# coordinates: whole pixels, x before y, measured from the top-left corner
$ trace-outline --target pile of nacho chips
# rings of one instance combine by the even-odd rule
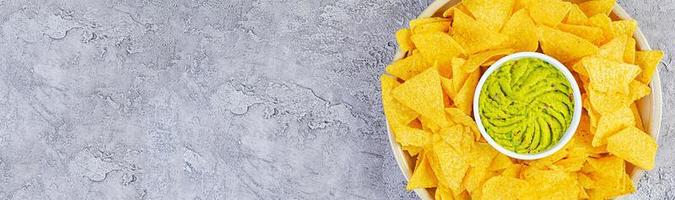
[[[633,166],[648,170],[653,168],[657,145],[643,125],[635,102],[650,93],[649,83],[663,54],[661,51],[636,51],[636,40],[632,37],[637,25],[634,20],[614,20],[609,16],[616,0],[601,0],[568,2],[560,0],[466,0],[443,12],[442,17],[421,18],[410,21],[409,28],[399,30],[396,34],[400,49],[405,52],[405,58],[396,61],[386,68],[387,74],[381,76],[383,105],[387,120],[398,144],[416,160],[407,190],[426,188],[438,199],[606,199],[634,192],[635,188],[629,174]],[[582,91],[584,112],[575,136],[565,148],[546,158],[530,161],[515,160],[499,153],[486,143],[477,129],[472,113],[472,99],[478,81],[485,68],[504,56],[519,51],[537,51],[552,56],[565,64],[574,73]]]

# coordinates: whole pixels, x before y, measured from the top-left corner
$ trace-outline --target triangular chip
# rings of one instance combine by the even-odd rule
[[[589,57],[591,58],[583,60],[584,64],[583,64],[589,74],[590,82],[592,88],[601,92],[612,93],[616,92],[624,94],[629,94],[629,83],[641,72],[640,67],[635,65],[622,63],[594,57]]]
[[[584,25],[587,23],[588,19],[588,17],[583,13],[577,5],[572,5],[566,18],[564,21],[564,23],[569,24],[580,25]]]
[[[609,113],[628,106],[632,103],[633,99],[632,94],[610,93],[601,92],[596,90],[591,89],[588,93],[588,98],[590,103],[597,112],[602,113]],[[636,97],[640,94],[636,93]],[[642,90],[639,91],[642,92]]]
[[[411,33],[410,29],[401,29],[396,32],[396,39],[400,49],[405,52],[412,50],[415,48],[410,38],[411,34]]]
[[[403,83],[392,91],[393,96],[404,105],[414,110],[421,115],[426,117],[442,127],[449,125],[443,111],[444,105],[440,77],[436,69],[434,68],[430,68],[425,71]]]
[[[411,26],[410,28],[413,34],[418,34],[428,32],[441,32],[446,33],[449,31],[450,25],[450,20],[445,18],[442,18],[435,17],[431,18],[427,18],[415,19],[410,21]]]
[[[623,59],[625,51],[627,39],[627,36],[618,36],[613,39],[599,48],[598,56],[605,59],[617,62],[623,62]]]
[[[387,75],[383,75],[380,77],[381,81],[382,93],[383,109],[390,126],[395,126],[404,125],[415,119],[418,115],[416,112],[400,103],[392,96],[391,91],[401,84],[395,78]]]
[[[609,15],[609,14],[613,8],[616,2],[616,0],[590,0],[592,1],[588,1],[578,4],[581,10],[588,16],[593,16],[599,14],[605,15]]]
[[[607,148],[609,152],[637,166],[646,170],[653,170],[656,153],[658,146],[655,140],[649,135],[635,127],[631,126],[606,139],[608,143]]]
[[[613,32],[614,32],[611,19],[606,15],[599,14],[590,17],[587,23],[587,25],[597,27],[602,29],[603,31],[603,38],[600,40],[595,41],[594,44],[599,45],[601,45],[609,41],[614,38]]]
[[[590,42],[595,42],[593,41],[599,40],[603,38],[603,30],[599,28],[590,26],[580,25],[563,24],[559,24],[557,28],[565,32],[571,33],[584,39]]]
[[[465,114],[470,115],[472,114],[473,97],[477,85],[481,75],[479,70],[476,70],[470,74],[467,80],[458,92],[453,100],[456,107],[462,110]]]
[[[426,32],[428,33],[416,34],[412,36],[412,40],[415,46],[426,60],[428,64],[437,62],[441,66],[450,65],[451,59],[463,53],[463,48],[449,35],[445,33],[439,32]]]
[[[540,41],[542,49],[544,53],[556,58],[562,62],[568,62],[574,60],[580,59],[582,57],[595,54],[598,52],[598,48],[596,46],[580,37],[576,36],[576,35],[547,27],[540,27],[541,33]]]
[[[454,16],[452,35],[455,40],[465,49],[467,54],[471,54],[485,50],[494,48],[510,39],[505,35],[493,30],[484,22],[475,20],[463,12],[455,11]]]
[[[407,80],[432,66],[432,65],[426,63],[425,59],[423,58],[421,54],[414,54],[404,58],[400,60],[395,61],[390,65],[385,68],[386,72],[399,78],[403,80]]]
[[[627,63],[631,64],[635,64],[636,46],[636,41],[634,38],[630,37],[629,37],[626,44],[624,55],[624,62]]]
[[[505,35],[509,36],[509,41],[504,44],[505,48],[511,48],[517,51],[536,51],[539,46],[539,41],[537,37],[537,27],[532,19],[526,9],[520,9],[512,15],[504,25],[501,32]]]
[[[417,164],[411,177],[406,187],[407,190],[411,190],[421,188],[431,188],[437,186],[437,180],[430,165],[426,156],[421,156],[419,164]]]
[[[545,25],[551,27],[556,27],[565,17],[572,6],[571,3],[560,0],[541,0],[539,1],[535,1],[528,6],[529,13],[533,20],[538,24]]]
[[[606,144],[607,142],[607,138],[611,136],[624,128],[631,127],[635,124],[635,120],[632,112],[629,107],[625,107],[611,113],[602,114],[599,120],[597,129],[594,136],[592,144],[595,147]]]
[[[655,72],[658,65],[664,55],[663,51],[655,50],[651,50],[647,51],[637,51],[635,55],[635,63],[641,67],[642,72],[637,79],[642,82],[647,84],[651,82],[652,77]]]
[[[485,22],[490,29],[494,31],[499,31],[504,23],[508,18],[511,14],[514,4],[514,0],[465,0],[461,3],[466,6],[466,7],[477,20]]]
[[[396,141],[403,146],[407,146],[422,147],[426,146],[431,140],[431,132],[407,126],[394,126],[392,128]]]
[[[441,172],[438,173],[434,171],[434,173],[444,177],[445,182],[440,184],[447,185],[452,191],[459,191],[460,185],[465,174],[468,168],[467,161],[463,153],[454,149],[444,142],[443,141],[439,141],[433,144],[433,153],[439,164]]]
[[[487,180],[482,186],[482,199],[489,200],[515,200],[521,197],[530,194],[526,194],[530,186],[526,181],[520,179],[508,177],[500,176],[496,176]]]
[[[632,19],[628,19],[626,20],[612,21],[613,34],[616,36],[623,35],[627,36],[628,37],[632,37],[637,27],[637,22]]]

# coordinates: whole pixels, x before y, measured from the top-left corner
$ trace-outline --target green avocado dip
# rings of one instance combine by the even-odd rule
[[[506,62],[486,79],[480,93],[479,100],[479,108],[480,118],[487,132],[497,144],[509,150],[517,153],[534,154],[546,150],[558,143],[571,123],[574,110],[573,91],[569,82],[559,70],[545,61],[535,58],[525,58]]]

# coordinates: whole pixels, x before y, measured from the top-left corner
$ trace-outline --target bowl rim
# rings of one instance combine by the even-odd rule
[[[495,149],[501,153],[513,158],[523,160],[531,160],[540,159],[549,156],[562,149],[572,138],[575,133],[581,118],[582,110],[580,89],[572,73],[560,62],[556,59],[544,54],[536,52],[517,52],[501,58],[494,63],[482,74],[474,92],[473,99],[473,115],[479,131],[485,140]],[[571,122],[560,139],[556,144],[541,152],[533,154],[527,154],[519,153],[506,149],[495,141],[487,132],[480,117],[479,102],[481,92],[484,84],[493,73],[502,67],[504,63],[511,61],[524,59],[526,58],[534,58],[542,60],[554,66],[558,71],[562,73],[572,88],[573,94],[574,108]]]

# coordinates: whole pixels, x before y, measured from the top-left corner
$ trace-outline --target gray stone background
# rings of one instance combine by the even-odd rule
[[[95,0],[53,1],[29,0],[14,1],[0,0],[0,199],[415,199],[415,194],[403,190],[405,182],[389,150],[380,101],[378,77],[392,57],[396,46],[393,33],[429,4],[431,0],[341,0],[327,1],[305,0],[236,0],[214,1]],[[659,66],[663,84],[664,109],[675,106],[673,81],[675,48],[675,4],[674,0],[639,1],[619,1],[635,17],[654,48],[666,50],[666,57]],[[634,199],[675,199],[675,165],[674,112],[665,111],[656,168],[641,179]]]

